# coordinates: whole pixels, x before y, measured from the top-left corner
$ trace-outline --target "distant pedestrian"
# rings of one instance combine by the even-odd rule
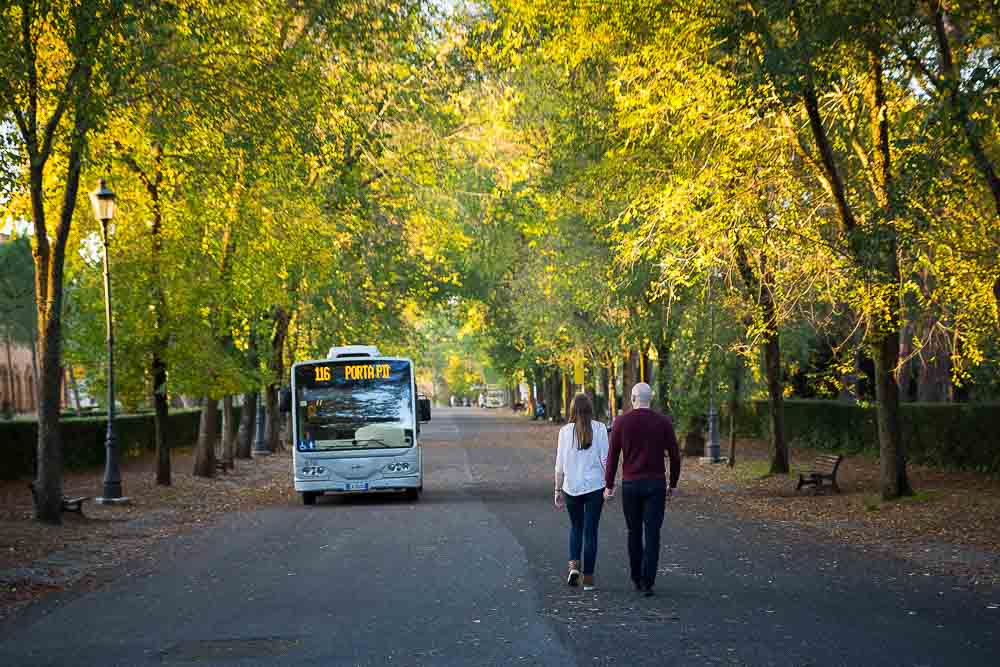
[[[611,438],[608,462],[606,469],[604,498],[611,499],[615,492],[615,478],[620,455],[622,459],[622,504],[627,527],[630,574],[636,590],[652,596],[659,559],[660,535],[666,504],[671,498],[678,482],[680,471],[680,455],[671,419],[650,409],[652,390],[647,383],[638,383],[633,387],[631,395],[633,410],[615,420]],[[667,455],[670,460],[670,474],[669,487],[666,481],[664,459]]]
[[[555,507],[566,506],[570,520],[568,586],[578,586],[581,576],[584,590],[593,590],[598,543],[598,528],[604,500],[603,493],[609,446],[607,431],[604,424],[593,419],[593,406],[586,394],[577,394],[571,403],[570,422],[560,429],[555,469]]]

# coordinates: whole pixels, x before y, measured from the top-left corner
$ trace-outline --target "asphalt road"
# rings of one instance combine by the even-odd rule
[[[564,586],[567,517],[550,506],[553,452],[523,443],[523,425],[497,412],[442,408],[425,431],[425,494],[418,503],[399,498],[324,499],[315,507],[291,504],[228,517],[214,528],[163,545],[156,570],[117,578],[98,590],[44,603],[0,630],[0,665],[509,665],[689,665],[712,664],[791,665],[991,665],[1000,664],[1000,596],[966,591],[954,579],[926,574],[914,566],[826,542],[787,525],[743,521],[713,515],[696,495],[678,497],[667,515],[657,597],[636,597],[626,572],[624,524],[619,501],[604,507],[595,593]]]

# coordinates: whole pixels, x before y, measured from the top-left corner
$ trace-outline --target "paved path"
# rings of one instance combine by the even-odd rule
[[[825,544],[785,526],[709,516],[698,498],[678,498],[668,514],[657,598],[636,598],[624,568],[624,528],[619,501],[607,506],[602,524],[597,592],[586,594],[563,585],[566,517],[550,507],[552,453],[524,442],[525,424],[493,413],[471,409],[439,410],[425,434],[426,490],[419,503],[396,498],[324,499],[313,508],[292,504],[229,517],[213,530],[177,539],[160,549],[160,567],[141,576],[123,576],[98,591],[40,605],[0,630],[0,665],[413,665],[689,665],[712,664],[804,665],[995,665],[1000,654],[1000,610],[988,608],[996,599],[962,590],[953,579],[924,575],[907,564]]]

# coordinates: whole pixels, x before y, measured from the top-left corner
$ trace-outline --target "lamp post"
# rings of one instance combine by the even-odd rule
[[[103,247],[103,275],[105,302],[107,357],[107,406],[106,461],[102,494],[95,502],[102,504],[125,504],[130,500],[123,496],[118,449],[114,429],[115,407],[114,366],[114,342],[111,293],[109,225],[116,211],[116,195],[107,186],[105,180],[101,179],[98,188],[89,194],[94,214],[100,223]]]
[[[717,273],[713,270],[709,273],[708,294],[710,317],[710,347],[708,363],[709,385],[708,429],[709,433],[704,460],[713,463],[721,463],[720,452],[719,421],[715,401],[716,384],[714,352],[716,343],[715,338],[715,308],[713,294],[713,283]]]
[[[267,447],[267,444],[264,437],[264,428],[265,424],[264,405],[262,391],[258,391],[257,396],[257,407],[255,419],[255,437],[253,449],[253,456],[266,456],[271,454]]]

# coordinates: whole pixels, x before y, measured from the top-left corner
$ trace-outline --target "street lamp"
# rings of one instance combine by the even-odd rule
[[[116,195],[107,186],[105,180],[101,179],[98,188],[89,194],[95,216],[101,224],[101,230],[104,254],[103,263],[103,271],[105,302],[107,353],[107,408],[106,461],[102,495],[95,500],[98,504],[124,504],[130,500],[123,496],[117,443],[114,432],[115,404],[114,377],[114,343],[111,294],[109,225],[116,211]]]
[[[709,437],[707,442],[704,460],[713,463],[720,463],[720,443],[718,414],[715,403],[716,382],[714,356],[716,342],[715,337],[715,307],[713,295],[713,279],[718,276],[714,270],[709,273],[708,282],[708,296],[710,315],[710,349],[708,362],[709,382],[709,397],[708,420]]]

